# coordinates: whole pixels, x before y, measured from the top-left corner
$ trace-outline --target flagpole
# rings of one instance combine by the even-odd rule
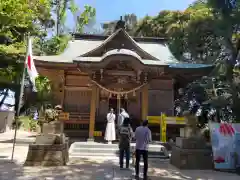
[[[13,144],[11,157],[11,161],[13,162],[15,147],[16,143],[16,139],[18,127],[18,123],[20,114],[20,112],[22,97],[24,89],[25,79],[26,74],[25,70],[26,66],[26,59],[24,62],[24,66],[22,76],[20,91],[19,97],[18,106],[15,119],[15,128],[14,135]],[[29,42],[29,33],[27,36],[26,56],[27,59],[28,50]]]

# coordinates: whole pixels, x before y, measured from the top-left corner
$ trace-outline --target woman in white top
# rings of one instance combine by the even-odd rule
[[[112,144],[112,141],[116,140],[115,122],[116,116],[114,113],[114,110],[112,109],[110,109],[110,111],[107,115],[107,124],[105,134],[105,140],[108,141],[108,144]]]

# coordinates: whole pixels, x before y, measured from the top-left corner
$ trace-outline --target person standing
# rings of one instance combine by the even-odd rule
[[[123,123],[125,118],[129,118],[129,114],[126,112],[124,108],[121,108],[120,111],[120,113],[118,117],[118,127],[120,128],[121,127]]]
[[[105,140],[108,141],[108,144],[112,144],[112,141],[116,140],[115,122],[116,116],[114,113],[114,110],[111,108],[109,113],[107,115],[107,124],[105,134]]]
[[[135,154],[136,158],[135,167],[136,176],[135,174],[136,179],[139,179],[139,165],[141,157],[142,156],[143,156],[144,166],[144,173],[143,171],[144,176],[144,180],[147,180],[148,162],[148,148],[149,144],[152,140],[152,137],[150,129],[148,127],[148,121],[146,120],[144,120],[141,126],[137,127],[135,132],[136,146],[136,150]]]
[[[122,169],[123,167],[123,163],[124,155],[125,153],[126,162],[126,166],[127,170],[129,168],[130,152],[130,144],[133,136],[133,132],[131,127],[129,123],[130,123],[130,119],[129,118],[125,118],[122,125],[119,129],[119,150],[120,154],[119,159],[120,168]]]

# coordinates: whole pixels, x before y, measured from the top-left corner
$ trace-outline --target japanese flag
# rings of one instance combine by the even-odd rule
[[[37,91],[35,84],[35,80],[38,76],[38,72],[37,71],[33,60],[32,51],[32,41],[31,37],[29,37],[28,42],[27,56],[26,59],[25,66],[31,82],[32,82],[33,86],[33,91],[37,92],[35,91]]]

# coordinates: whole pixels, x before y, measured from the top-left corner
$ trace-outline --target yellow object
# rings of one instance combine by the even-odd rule
[[[61,112],[59,115],[59,120],[62,121],[69,120],[69,113],[65,112]]]
[[[165,114],[162,114],[161,117],[161,126],[160,124],[161,132],[160,130],[161,136],[161,140],[162,142],[166,142],[166,133],[167,127],[166,118]]]
[[[160,137],[160,141],[165,142],[166,142],[166,138],[167,124],[174,124],[183,125],[187,122],[185,122],[185,118],[183,117],[168,117],[164,114],[160,115],[162,116],[147,116],[148,123],[151,124],[156,124],[160,125],[160,130],[159,128],[161,136]]]
[[[147,116],[148,123],[151,124],[160,124],[161,118],[161,116]]]
[[[94,136],[97,137],[102,137],[102,131],[94,131]]]
[[[185,124],[185,120],[184,117],[168,117],[165,115],[163,115],[165,118],[167,124]],[[151,124],[160,124],[161,122],[161,116],[147,116],[148,123]]]

